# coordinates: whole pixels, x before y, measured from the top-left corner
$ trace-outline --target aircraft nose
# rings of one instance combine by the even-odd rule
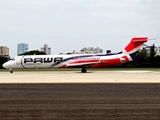
[[[10,64],[7,62],[2,65],[4,68],[10,68]]]

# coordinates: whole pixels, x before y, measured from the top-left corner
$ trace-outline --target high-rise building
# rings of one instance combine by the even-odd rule
[[[28,52],[28,44],[24,43],[19,43],[17,47],[17,53],[18,55],[22,54],[26,52]]]
[[[5,46],[0,46],[0,55],[5,56],[9,56],[9,48]]]
[[[49,55],[51,54],[51,48],[47,46],[49,45],[45,44],[43,48],[41,48],[41,51],[45,52],[48,56]]]

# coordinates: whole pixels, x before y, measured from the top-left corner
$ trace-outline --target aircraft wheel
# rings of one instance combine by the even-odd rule
[[[81,72],[84,73],[88,72],[87,71],[86,68],[82,68]]]
[[[10,73],[13,73],[13,69],[10,69]]]

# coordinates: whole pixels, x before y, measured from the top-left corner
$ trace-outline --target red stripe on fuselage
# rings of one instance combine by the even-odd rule
[[[85,59],[83,60],[76,60],[73,62],[68,63],[71,64],[77,64],[77,66],[70,66],[64,65],[59,68],[79,68],[78,64],[81,64],[79,63],[83,64],[83,62],[85,66],[85,63],[89,63],[87,64],[94,62],[99,62],[99,59],[86,59],[88,60]],[[83,66],[83,65],[82,64],[82,66]]]
[[[77,68],[82,66],[78,66],[79,63],[88,63],[95,62],[99,62],[101,63],[97,63],[90,66],[90,68],[100,68],[104,67],[115,66],[119,64],[121,64],[120,58],[113,58],[115,59],[103,60],[77,60],[73,62],[69,63],[70,64],[76,64],[77,63],[77,66],[70,66],[64,65],[60,67],[63,68]],[[122,57],[120,57],[125,59],[125,62],[124,63],[129,61],[128,57],[125,55]],[[85,64],[84,65],[85,67]]]
[[[91,68],[98,68],[105,67],[114,66],[120,64],[120,58],[113,58],[115,59],[105,60],[101,60],[100,63],[92,65],[91,64]]]
[[[129,62],[129,59],[126,55],[121,58],[123,58],[127,61],[124,62]]]

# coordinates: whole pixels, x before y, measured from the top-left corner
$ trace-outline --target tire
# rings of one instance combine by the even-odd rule
[[[86,68],[82,68],[81,72],[84,73],[88,72],[87,71]]]
[[[13,70],[10,70],[10,73],[13,73]]]

